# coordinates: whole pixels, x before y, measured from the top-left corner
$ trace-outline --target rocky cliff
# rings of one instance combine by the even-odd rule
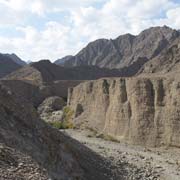
[[[180,78],[153,77],[149,78],[143,77],[137,77],[135,78],[120,78],[102,79],[95,81],[91,81],[83,83],[74,88],[69,90],[68,103],[71,108],[74,112],[74,118],[73,122],[79,127],[86,127],[94,129],[100,133],[108,134],[115,137],[121,141],[148,146],[159,146],[163,145],[180,147],[180,97]]]

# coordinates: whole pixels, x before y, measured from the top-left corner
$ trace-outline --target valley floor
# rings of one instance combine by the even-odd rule
[[[114,166],[115,170],[121,172],[121,169],[125,169],[127,173],[124,175],[124,179],[129,180],[137,180],[135,179],[144,180],[180,180],[180,149],[174,148],[145,148],[138,146],[134,146],[105,140],[101,138],[97,138],[91,131],[79,130],[61,130],[66,134],[79,141],[86,146],[100,155],[111,161]]]

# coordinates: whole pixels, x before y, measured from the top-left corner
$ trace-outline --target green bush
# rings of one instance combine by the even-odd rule
[[[73,122],[72,124],[72,120],[74,113],[75,112],[71,110],[70,107],[66,106],[68,107],[64,107],[63,112],[63,120],[61,121],[57,121],[49,122],[50,125],[58,129],[73,129],[74,127]]]
[[[69,107],[67,106],[63,108],[63,117],[64,121],[72,121],[73,115],[74,115],[74,111],[70,109],[72,108]]]
[[[49,122],[50,125],[58,129],[72,129],[73,128],[73,124],[68,122],[62,121],[52,121],[54,122]]]

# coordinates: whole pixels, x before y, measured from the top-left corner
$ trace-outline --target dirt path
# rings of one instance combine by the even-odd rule
[[[122,164],[125,165],[129,174],[126,179],[131,180],[135,179],[150,180],[180,180],[180,149],[172,148],[171,149],[167,148],[146,148],[119,143],[105,140],[101,138],[97,138],[93,136],[93,132],[89,131],[75,130],[65,130],[64,133],[79,141],[88,147],[92,150],[104,157],[110,159],[113,164],[117,168],[122,168]]]

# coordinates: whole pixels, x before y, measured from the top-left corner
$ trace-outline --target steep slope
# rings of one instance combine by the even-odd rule
[[[86,128],[86,127],[94,129],[100,133],[108,134],[117,138],[121,141],[148,146],[157,146],[166,145],[180,147],[180,115],[179,117],[180,109],[180,78],[179,76],[168,78],[168,73],[165,77],[153,77],[149,78],[145,77],[127,78],[117,78],[103,79],[82,83],[76,87],[69,90],[68,103],[71,109],[75,112],[74,123],[79,127]]]
[[[20,65],[16,63],[9,57],[5,55],[1,54],[0,55],[0,78],[1,78],[20,68],[21,68],[21,65]]]
[[[84,146],[74,140],[67,137],[57,130],[50,127],[40,120],[35,111],[30,104],[24,102],[18,98],[8,89],[2,85],[0,85],[0,179],[4,180],[11,179],[31,179],[36,180],[41,179],[45,180],[50,179],[55,180],[65,180],[69,179],[90,180],[98,179],[101,180],[110,179],[111,177],[120,178],[120,176],[114,174],[110,170],[110,164]]]
[[[138,36],[134,36],[130,34],[126,34],[118,37],[117,39],[111,40],[101,39],[93,42],[89,44],[75,56],[71,57],[64,62],[64,66],[72,67],[73,66],[79,66],[86,65],[90,66],[93,65],[112,69],[116,68],[117,69],[127,68],[132,65],[136,68],[136,63],[141,68],[146,62],[155,57],[159,55],[165,47],[166,47],[170,44],[177,38],[180,36],[179,32],[168,27],[164,26],[165,27],[153,27],[141,32]],[[57,64],[62,61],[56,61]]]
[[[164,49],[162,53],[148,62],[140,69],[139,74],[144,73],[149,74],[153,73],[157,74],[174,73],[180,72],[180,38],[179,38],[171,44],[166,48]]]
[[[10,80],[26,80],[34,82],[36,84],[41,84],[44,82],[50,82],[58,80],[90,80],[97,79],[103,77],[118,77],[122,75],[121,71],[116,70],[112,70],[101,68],[99,68],[94,66],[88,67],[90,66],[85,66],[68,68],[56,65],[47,60],[43,60],[36,63],[33,63],[15,72],[14,72],[3,79]]]
[[[13,54],[3,54],[6,56],[10,58],[16,63],[22,66],[25,66],[26,64],[26,62],[20,59],[16,54],[12,53]]]
[[[40,72],[36,70],[36,69],[29,65],[24,67],[20,69],[17,69],[19,70],[13,72],[10,74],[9,74],[2,79],[9,80],[24,80],[30,82],[32,82],[34,84],[40,84],[42,82],[42,78]]]
[[[25,81],[17,80],[1,80],[0,83],[1,83],[11,89],[11,90],[17,97],[18,98],[23,98],[24,100],[25,101],[31,103],[36,109],[47,97],[56,96],[61,97],[65,99],[67,99],[68,89],[69,87],[73,87],[81,83],[83,81],[77,81],[67,80],[57,81],[49,83],[46,83],[42,85],[35,85],[31,83]]]

